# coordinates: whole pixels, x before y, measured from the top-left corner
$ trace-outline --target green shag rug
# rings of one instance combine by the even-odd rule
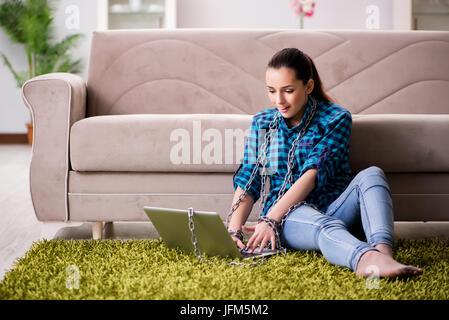
[[[424,272],[422,276],[403,280],[357,278],[350,269],[332,265],[317,251],[297,251],[269,258],[263,265],[255,267],[244,267],[203,263],[192,254],[188,255],[167,247],[160,240],[91,240],[87,241],[43,240],[34,243],[24,257],[15,261],[12,270],[8,271],[0,285],[0,300],[11,299],[194,299],[242,299],[246,300],[287,299],[429,299],[449,300],[449,240],[397,240],[394,250],[394,258],[403,264],[412,264],[422,268]]]

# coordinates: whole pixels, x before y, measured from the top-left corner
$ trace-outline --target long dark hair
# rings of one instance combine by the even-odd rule
[[[284,48],[276,53],[270,60],[266,68],[273,68],[278,69],[282,67],[286,67],[294,70],[297,80],[301,80],[305,86],[311,77],[314,82],[314,89],[310,94],[317,99],[326,102],[334,102],[334,100],[324,91],[322,83],[313,60],[304,52],[296,48]]]

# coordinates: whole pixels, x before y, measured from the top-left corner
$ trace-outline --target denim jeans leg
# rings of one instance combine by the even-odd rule
[[[281,236],[281,241],[283,245],[289,248],[297,250],[319,250],[330,263],[349,268],[355,272],[359,260],[363,253],[369,250],[376,250],[365,242],[361,241],[353,236],[348,230],[344,222],[336,218],[329,216],[323,214],[308,204],[305,204],[298,207],[290,213],[285,222]]]
[[[372,166],[359,172],[350,183],[346,189],[327,209],[326,214],[344,221],[350,228],[355,225],[361,223],[368,243],[372,246],[382,243],[394,246],[394,220],[393,205],[390,190],[384,172],[376,166]]]

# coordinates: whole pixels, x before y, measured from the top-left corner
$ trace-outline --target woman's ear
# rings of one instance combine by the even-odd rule
[[[313,91],[314,85],[314,80],[311,78],[310,78],[307,84],[307,94],[309,94]]]

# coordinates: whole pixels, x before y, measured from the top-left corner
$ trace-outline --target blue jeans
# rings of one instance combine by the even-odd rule
[[[346,189],[328,208],[326,213],[321,212],[313,205],[307,203],[299,204],[290,213],[285,221],[281,236],[281,243],[287,248],[299,250],[319,250],[330,263],[349,268],[355,272],[359,260],[363,253],[370,250],[378,250],[373,247],[382,243],[394,246],[394,219],[391,193],[384,172],[375,165],[361,171],[355,176]],[[360,233],[359,239],[355,236]]]

